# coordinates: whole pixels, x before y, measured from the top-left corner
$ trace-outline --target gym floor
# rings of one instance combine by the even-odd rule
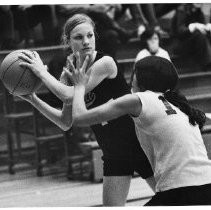
[[[24,170],[23,172],[19,172],[14,175],[2,174],[0,182],[1,183],[0,194],[0,208],[5,207],[83,207],[98,206],[102,206],[102,183],[92,183],[88,181],[68,181],[65,175],[61,173],[47,176],[39,177],[32,176],[32,171],[28,171]],[[127,202],[126,206],[143,206],[150,198],[153,194],[152,190],[149,187],[144,180],[138,177],[132,178],[132,180]]]

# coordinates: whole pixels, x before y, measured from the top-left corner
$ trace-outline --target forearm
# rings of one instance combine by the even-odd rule
[[[73,123],[77,124],[77,126],[80,118],[80,117],[84,115],[87,111],[87,110],[84,99],[85,91],[85,87],[83,86],[75,86],[74,96],[72,104],[73,108],[72,106],[72,113]]]
[[[111,112],[107,112],[107,109],[105,108],[106,104],[105,104],[100,107],[89,110],[86,109],[84,98],[85,91],[85,87],[83,86],[76,86],[75,88],[73,101],[72,114],[72,120],[74,125],[81,127],[93,125],[101,123],[108,120],[113,119],[113,118],[109,116],[109,113]]]
[[[29,102],[44,115],[44,116],[55,124],[63,130],[67,130],[71,127],[72,123],[72,105],[70,104],[64,104],[62,110],[57,109],[53,107],[52,107],[40,99],[35,95],[34,95],[32,99]]]
[[[72,86],[68,86],[64,84],[59,81],[48,72],[46,70],[45,72],[43,71],[39,76],[42,81],[47,87],[50,91],[54,93],[61,101],[68,104],[72,102],[74,91],[74,87]]]

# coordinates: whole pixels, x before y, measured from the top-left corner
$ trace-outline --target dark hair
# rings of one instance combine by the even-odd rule
[[[68,44],[68,42],[70,38],[70,34],[73,29],[78,25],[84,23],[89,23],[93,26],[94,32],[95,30],[95,24],[90,17],[85,14],[76,14],[74,15],[67,20],[64,26],[63,31],[62,38],[63,44]]]
[[[189,105],[188,101],[185,96],[178,91],[168,91],[164,93],[164,98],[174,105],[176,106],[189,117],[189,122],[193,125],[194,125],[198,124],[200,129],[203,127],[206,121],[206,117],[205,113],[199,110],[194,108]]]
[[[176,69],[172,62],[164,58],[156,56],[148,56],[138,61],[135,65],[135,69],[133,75],[136,74],[137,82],[138,86],[141,90],[143,88],[146,90],[150,90],[156,92],[161,92],[164,94],[164,98],[177,107],[189,117],[189,122],[193,125],[198,124],[200,129],[202,128],[206,120],[205,114],[201,111],[193,108],[189,105],[188,101],[184,95],[179,92],[176,88],[178,80],[178,74]]]
[[[163,92],[163,93],[168,90],[172,90],[176,87],[178,80],[178,74],[176,69],[172,62],[164,58],[157,56],[148,56],[136,62],[135,67],[135,71],[137,79],[138,84],[139,88],[141,86],[148,90],[150,90],[156,92]]]
[[[157,30],[156,31],[154,27],[149,27],[147,28],[146,29],[140,37],[140,43],[143,48],[147,48],[148,50],[147,40],[151,38],[152,38],[152,37],[155,33],[158,37],[160,42],[160,35],[158,31]]]

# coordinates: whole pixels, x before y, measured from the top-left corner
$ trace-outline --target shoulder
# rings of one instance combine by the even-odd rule
[[[147,49],[142,49],[137,55],[137,56],[140,55],[149,53]]]
[[[98,60],[108,65],[111,64],[115,63],[114,59],[110,56],[106,55],[103,56]]]
[[[159,50],[159,54],[162,58],[163,57],[167,59],[170,60],[170,57],[168,51],[167,51],[164,49],[160,47]]]
[[[137,92],[132,94],[134,95],[138,98],[142,105],[143,104],[148,104],[149,102],[150,101],[155,98],[156,98],[156,94],[154,92],[150,91],[146,91],[142,92]]]
[[[93,70],[98,71],[99,74],[104,74],[108,76],[106,77],[115,77],[117,73],[117,67],[116,63],[113,58],[107,55],[102,56],[101,58],[94,62],[94,64],[92,66]]]
[[[142,59],[150,54],[148,50],[146,49],[144,49],[140,51],[137,55],[135,60],[137,63],[137,61]]]
[[[117,99],[115,99],[119,102],[118,104],[124,108],[126,108],[128,110],[128,114],[132,115],[133,116],[139,116],[141,112],[142,108],[142,103],[139,97],[137,96],[139,95],[133,94],[127,94],[123,96]]]
[[[154,113],[159,105],[157,104],[161,104],[159,102],[159,93],[157,93],[150,91],[147,91],[143,92],[138,92],[133,94],[136,95],[140,101],[141,105],[141,110],[142,114],[150,113]]]
[[[168,54],[168,52],[164,49],[160,47],[159,50],[161,53]]]
[[[148,98],[149,97],[155,97],[157,94],[155,92],[148,90],[147,90],[143,92],[139,92],[133,93],[136,95],[140,98],[144,97]]]
[[[124,100],[125,102],[125,103],[129,104],[133,104],[138,102],[139,104],[141,102],[139,96],[135,93],[131,93],[133,94],[127,94],[121,97],[123,102]]]

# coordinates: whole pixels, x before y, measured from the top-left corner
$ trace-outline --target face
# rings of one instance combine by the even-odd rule
[[[93,26],[89,23],[83,23],[78,25],[71,31],[70,36],[70,46],[74,54],[76,54],[76,52],[79,52],[80,55],[83,60],[87,55],[92,55],[95,50],[95,38]]]
[[[151,38],[147,40],[147,44],[150,52],[155,53],[158,51],[159,47],[159,38],[157,34],[154,34]]]

